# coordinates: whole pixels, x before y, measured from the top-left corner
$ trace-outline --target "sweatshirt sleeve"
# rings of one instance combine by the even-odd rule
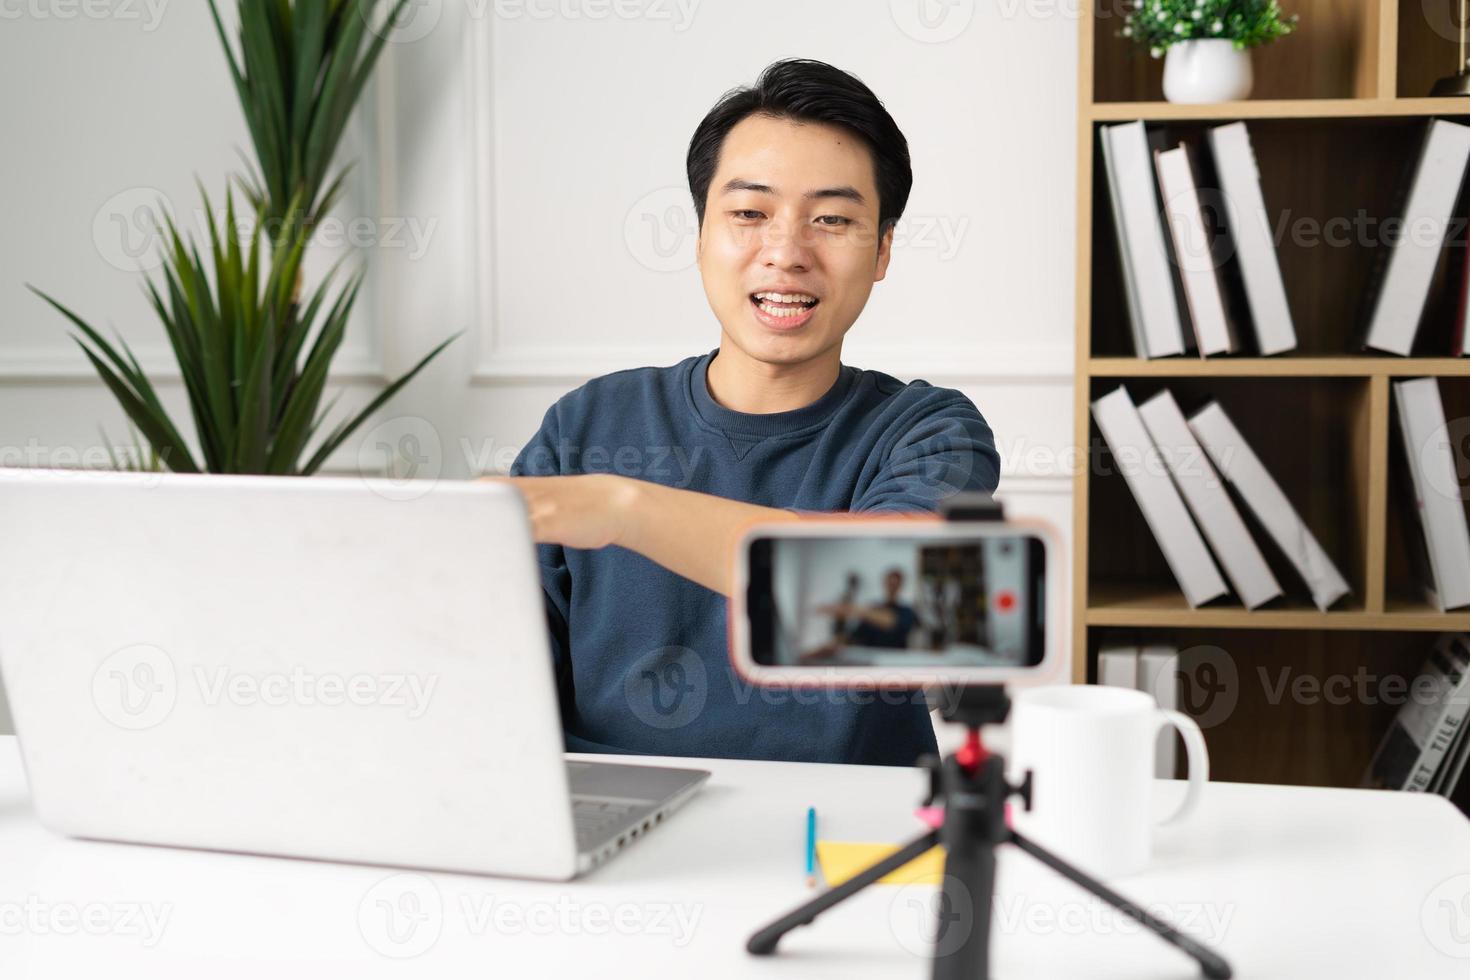
[[[854,500],[852,512],[935,512],[943,500],[962,491],[994,492],[999,483],[1000,459],[990,427],[970,399],[953,392],[918,417],[893,443],[873,480]]]
[[[558,689],[565,703],[570,694],[572,673],[570,667],[569,613],[572,591],[572,582],[562,545],[538,544],[536,548],[544,599],[549,636]],[[558,451],[558,404],[554,404],[546,413],[540,428],[518,455],[510,470],[510,476],[541,476],[560,475]]]

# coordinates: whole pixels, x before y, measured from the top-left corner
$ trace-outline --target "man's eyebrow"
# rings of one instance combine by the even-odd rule
[[[810,200],[815,199],[836,198],[849,200],[860,205],[866,204],[866,199],[862,193],[850,185],[837,186],[809,191],[802,197]],[[758,193],[775,194],[776,190],[770,185],[734,177],[722,186],[722,193],[729,193],[737,191],[749,191]]]

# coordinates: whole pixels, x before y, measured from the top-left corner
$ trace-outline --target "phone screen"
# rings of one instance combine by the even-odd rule
[[[815,536],[759,538],[751,542],[747,604],[753,659],[762,666],[938,668],[1028,667],[1042,663],[1045,650],[1045,548],[1041,539],[1027,534],[972,538]]]

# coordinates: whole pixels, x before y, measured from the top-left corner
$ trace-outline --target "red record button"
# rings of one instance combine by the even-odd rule
[[[996,595],[995,602],[996,609],[1001,612],[1010,612],[1016,607],[1016,596],[1011,590],[1003,590]]]

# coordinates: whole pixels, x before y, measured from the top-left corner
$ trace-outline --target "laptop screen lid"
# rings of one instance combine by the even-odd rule
[[[74,836],[429,868],[557,878],[572,876],[576,858],[544,602],[530,531],[520,495],[504,484],[440,481],[405,495],[402,484],[353,478],[213,476],[0,470],[0,660],[38,817],[50,829]]]

